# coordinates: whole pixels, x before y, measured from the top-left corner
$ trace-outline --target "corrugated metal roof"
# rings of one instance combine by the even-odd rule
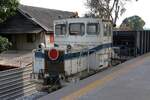
[[[61,16],[61,18],[66,18],[72,16],[74,14],[73,12],[63,11],[51,9],[42,8],[29,6],[21,5],[19,5],[16,15],[13,16],[9,18],[4,22],[0,25],[0,34],[17,34],[22,33],[20,34],[25,33],[38,33],[42,31],[44,29],[46,31],[53,31],[53,21],[57,19]]]
[[[57,10],[44,8],[36,7],[21,5],[20,4],[19,8],[21,11],[30,16],[30,18],[41,26],[47,31],[53,31],[53,21],[57,19],[59,19],[59,17],[63,18],[67,18],[75,14],[72,12]]]

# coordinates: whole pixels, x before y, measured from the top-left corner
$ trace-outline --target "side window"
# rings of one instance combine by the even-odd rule
[[[110,24],[109,26],[109,30],[108,28],[109,32],[108,35],[111,36],[112,34],[112,28]]]
[[[84,23],[72,23],[70,24],[69,25],[69,34],[72,35],[81,35],[81,36],[85,34],[85,27]]]
[[[112,31],[111,33],[112,28],[111,30],[111,25],[107,24],[104,24],[104,36],[111,36]]]
[[[100,28],[98,23],[88,23],[87,26],[87,34],[90,35],[95,35],[99,34],[100,30],[99,28]]]
[[[59,25],[55,25],[55,34],[58,35],[65,35],[66,33],[66,24],[57,24]]]
[[[107,31],[108,33],[107,28],[107,24],[104,24],[104,36],[107,36]]]

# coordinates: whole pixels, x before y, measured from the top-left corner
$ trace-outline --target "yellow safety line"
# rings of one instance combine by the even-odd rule
[[[63,100],[76,100],[81,96],[82,96],[91,91],[95,89],[96,87],[101,86],[106,84],[117,77],[121,75],[119,74],[124,74],[130,71],[130,70],[138,65],[142,64],[144,61],[144,59],[137,62],[138,63],[133,63],[124,68],[119,70],[107,75],[103,78],[95,81],[78,90],[72,93],[71,93],[68,95],[60,99]]]

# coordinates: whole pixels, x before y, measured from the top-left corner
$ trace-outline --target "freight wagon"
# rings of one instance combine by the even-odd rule
[[[118,55],[123,56],[133,57],[144,54],[150,51],[150,30],[142,30],[140,31],[114,31],[113,34],[113,45],[114,47],[118,47],[119,48]]]

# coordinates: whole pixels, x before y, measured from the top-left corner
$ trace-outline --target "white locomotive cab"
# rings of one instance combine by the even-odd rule
[[[111,35],[106,37],[104,33],[105,29],[105,24],[102,20],[94,18],[72,18],[68,19],[63,19],[55,21],[54,22],[54,44],[57,45],[57,50],[60,51],[58,50],[64,51],[64,53],[68,56],[72,56],[68,58],[66,60],[64,56],[64,70],[67,76],[68,75],[69,75],[77,73],[87,69],[88,70],[92,69],[95,70],[100,69],[98,68],[108,66],[110,47],[106,48],[102,48],[106,45],[105,44],[111,43]],[[111,31],[110,29],[108,34],[112,34]]]

